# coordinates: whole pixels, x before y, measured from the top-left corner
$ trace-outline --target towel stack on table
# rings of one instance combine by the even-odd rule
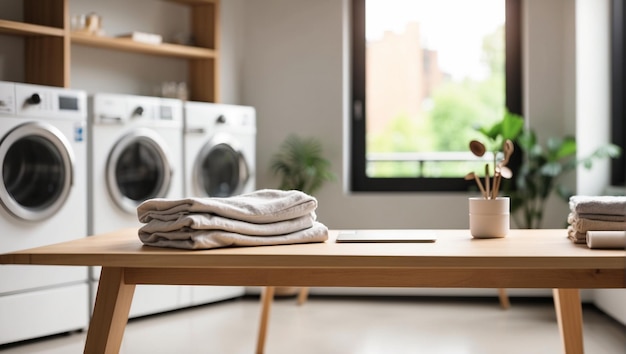
[[[568,216],[568,235],[569,239],[576,243],[586,243],[591,248],[624,248],[626,241],[626,197],[614,196],[572,196],[569,201],[570,213]]]
[[[322,242],[328,240],[328,230],[326,226],[316,221],[317,200],[312,196],[296,190],[289,191],[267,189],[236,196],[223,198],[212,197],[203,198],[163,199],[157,198],[148,200],[136,207],[139,221],[146,224],[139,229],[139,238],[145,245],[189,249],[207,249],[234,246],[251,246]]]

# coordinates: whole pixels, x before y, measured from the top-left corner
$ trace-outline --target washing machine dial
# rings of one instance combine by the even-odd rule
[[[37,105],[37,104],[41,103],[41,96],[37,93],[33,93],[26,101],[26,103],[33,105]]]
[[[222,124],[226,123],[226,117],[223,115],[219,115],[216,120],[216,123],[221,124]]]
[[[142,117],[144,113],[144,108],[142,106],[138,106],[133,110],[132,115],[132,117]]]

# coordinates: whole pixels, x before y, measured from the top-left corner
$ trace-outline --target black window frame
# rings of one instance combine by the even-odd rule
[[[365,49],[366,45],[365,30],[365,0],[351,0],[351,97],[350,120],[351,140],[350,163],[350,191],[356,192],[451,192],[466,191],[472,187],[471,181],[466,181],[462,178],[373,178],[366,175],[366,148],[365,85],[366,81],[365,72]],[[523,106],[522,23],[522,17],[521,0],[506,0],[506,23],[505,27],[506,37],[506,66],[505,70],[506,80],[506,106],[509,111],[521,115]],[[511,161],[513,167],[520,162]]]
[[[624,70],[624,50],[626,47],[626,37],[624,34],[624,21],[626,18],[626,8],[623,0],[612,0],[611,5],[611,109],[611,142],[621,147],[622,153],[619,158],[612,159],[611,164],[611,185],[616,186],[626,186],[626,128],[624,123],[626,112],[626,105],[624,101],[624,85],[626,82],[626,70]]]

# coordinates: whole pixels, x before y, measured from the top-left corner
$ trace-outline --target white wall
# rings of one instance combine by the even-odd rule
[[[577,116],[578,156],[587,156],[600,146],[610,142],[610,113],[611,109],[610,76],[610,20],[610,4],[608,0],[576,0],[576,19],[578,26],[576,33],[576,40],[577,44],[576,53],[577,62],[576,69],[577,88],[576,105]],[[606,161],[596,162],[591,170],[586,170],[581,166],[577,172],[577,189],[579,194],[592,195],[601,195],[610,183],[610,161]]]

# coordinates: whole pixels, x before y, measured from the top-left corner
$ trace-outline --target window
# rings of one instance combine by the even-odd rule
[[[477,165],[485,165],[472,156],[467,147],[471,138],[483,138],[473,128],[473,124],[489,124],[500,119],[505,109],[518,114],[522,111],[521,12],[519,0],[392,0],[352,0],[352,113],[351,190],[356,191],[467,191],[471,184],[462,177]],[[474,36],[468,39],[468,33]]]

